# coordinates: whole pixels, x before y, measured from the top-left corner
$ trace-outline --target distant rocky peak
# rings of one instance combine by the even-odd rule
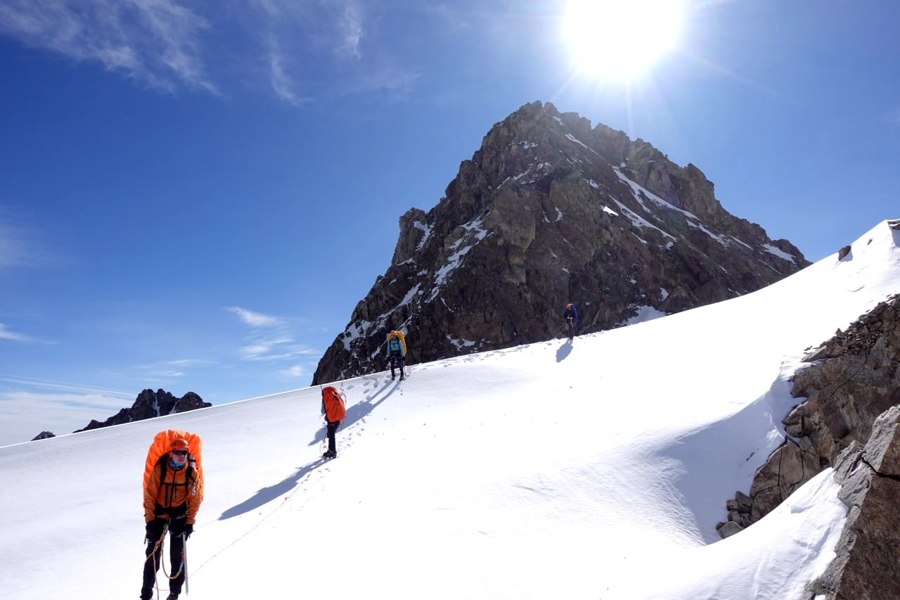
[[[201,397],[195,393],[190,391],[180,398],[176,397],[166,390],[160,389],[156,391],[145,389],[139,394],[131,407],[122,409],[115,415],[102,422],[93,419],[85,428],[77,431],[85,431],[115,425],[189,411],[212,406],[211,403],[203,401]]]
[[[116,425],[184,412],[212,406],[212,404],[204,401],[198,394],[188,391],[181,399],[162,389],[155,391],[151,389],[145,389],[138,395],[131,408],[123,408],[115,415],[101,422],[93,419],[85,428],[74,431],[76,433]],[[56,437],[53,433],[48,431],[44,431],[32,439],[32,441]]]
[[[402,329],[408,334],[409,360],[424,361],[553,338],[559,332],[561,306],[570,300],[578,305],[585,333],[621,326],[647,315],[669,314],[754,291],[809,265],[799,250],[786,240],[771,240],[760,226],[729,214],[715,197],[713,185],[696,166],[679,167],[650,144],[600,124],[592,128],[590,121],[574,113],[560,113],[553,104],[537,102],[526,104],[490,129],[471,159],[462,161],[443,198],[429,212],[414,208],[400,217],[400,233],[390,265],[355,308],[347,327],[326,352],[314,376],[314,384],[384,368],[382,346],[387,330]]]

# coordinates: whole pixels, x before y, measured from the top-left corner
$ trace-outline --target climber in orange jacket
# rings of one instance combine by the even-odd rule
[[[170,560],[171,570],[168,600],[177,600],[185,579],[183,566],[184,542],[192,534],[196,516],[202,501],[202,484],[198,484],[197,471],[190,454],[188,441],[181,438],[172,440],[169,452],[161,456],[146,481],[143,503],[146,531],[147,546],[141,593],[141,600],[148,600],[152,598],[156,574],[160,566],[162,540],[167,528],[170,534]]]
[[[329,459],[337,457],[336,447],[335,434],[346,414],[346,407],[343,395],[334,386],[327,386],[322,389],[322,406],[321,411],[326,421],[326,434],[328,441],[328,450],[323,454],[323,458]]]

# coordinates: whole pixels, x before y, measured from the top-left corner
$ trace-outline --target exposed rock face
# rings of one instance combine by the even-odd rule
[[[737,515],[732,513],[732,502],[728,503],[729,521],[745,527],[766,515],[797,489],[824,469],[834,465],[839,454],[854,442],[864,444],[869,438],[876,418],[890,408],[900,403],[900,294],[877,306],[850,326],[846,332],[838,331],[835,336],[811,353],[806,359],[823,361],[797,372],[791,394],[796,397],[806,397],[806,401],[794,408],[783,421],[789,439],[773,453],[757,473],[750,488],[751,510]],[[719,534],[727,535],[740,530],[730,525]]]
[[[34,441],[44,439],[52,438],[56,435],[51,432],[47,431],[43,431],[34,438],[31,440]]]
[[[839,497],[849,508],[849,517],[837,549],[837,557],[810,591],[810,600],[892,600],[900,597],[900,514],[897,510],[897,499],[900,495],[900,293],[883,302],[808,355],[807,360],[820,361],[796,373],[791,395],[808,398],[783,420],[790,438],[777,450],[755,476],[748,496],[739,492],[734,500],[727,501],[728,521],[718,525],[723,538],[736,533],[766,515],[803,484],[828,467],[834,467],[836,480],[843,486]]]
[[[864,443],[869,437],[874,420],[887,409],[900,403],[900,294],[878,305],[848,328],[847,332],[839,332],[823,346],[810,355],[809,360],[823,359],[822,363],[812,366],[797,373],[792,390],[793,396],[807,396],[807,401],[795,408],[784,421],[787,433],[795,437],[804,437],[810,439],[810,449],[822,467],[832,465],[837,455],[853,441]]]
[[[75,432],[89,430],[183,412],[212,406],[212,404],[203,401],[201,397],[193,392],[189,392],[180,398],[176,398],[170,393],[161,389],[155,392],[149,389],[145,389],[138,396],[131,408],[120,410],[117,414],[102,422],[92,420],[88,426]]]
[[[582,333],[606,329],[626,323],[647,306],[661,313],[677,312],[755,291],[809,265],[798,249],[785,240],[771,241],[761,227],[727,213],[715,198],[713,185],[696,166],[678,167],[651,145],[599,124],[593,130],[589,121],[572,113],[560,114],[553,105],[538,102],[524,106],[491,129],[471,160],[464,161],[441,202],[428,212],[413,208],[400,218],[400,234],[390,266],[352,313],[351,321],[323,356],[313,379],[316,384],[384,368],[382,344],[390,328],[406,331],[411,360],[420,362],[551,339],[561,333],[563,305],[570,300],[578,305]]]
[[[897,500],[900,495],[900,407],[895,406],[884,413],[874,423],[871,436],[863,449],[854,440],[838,458],[835,477],[842,485],[840,498],[850,508],[847,521],[836,549],[836,557],[823,575],[811,586],[810,597],[820,600],[894,600],[900,597],[900,514],[897,510]]]

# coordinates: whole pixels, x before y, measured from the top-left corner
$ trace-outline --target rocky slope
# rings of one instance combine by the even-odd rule
[[[717,527],[723,538],[740,532],[765,516],[802,485],[827,468],[833,467],[835,480],[841,484],[840,498],[848,508],[848,518],[836,551],[836,558],[821,577],[810,586],[809,600],[900,599],[900,516],[896,509],[896,500],[900,495],[900,293],[878,305],[843,331],[839,331],[805,358],[812,364],[796,373],[791,394],[802,400],[783,421],[788,438],[758,471],[747,494],[739,492],[726,504],[728,519]],[[839,252],[839,260],[849,260],[851,247]],[[900,231],[900,221],[891,221],[889,226]]]
[[[870,438],[876,419],[892,407],[900,406],[900,294],[881,303],[843,332],[839,332],[807,357],[814,364],[796,373],[791,394],[803,400],[782,420],[789,438],[769,458],[756,474],[748,494],[740,494],[728,504],[729,517],[727,522],[721,524],[720,533],[730,535],[761,519],[801,486],[823,470],[837,464],[839,455],[854,444],[864,445]]]

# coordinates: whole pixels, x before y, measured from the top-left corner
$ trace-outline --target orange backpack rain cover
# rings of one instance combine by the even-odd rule
[[[328,386],[322,389],[323,400],[326,414],[326,418],[329,422],[333,422],[342,420],[346,417],[346,412],[344,398],[336,388],[332,386]]]
[[[143,487],[145,492],[151,475],[160,457],[170,452],[172,441],[176,439],[184,439],[188,442],[189,452],[194,461],[195,476],[198,501],[203,502],[203,471],[201,467],[202,449],[202,441],[199,435],[182,430],[168,429],[156,434],[147,454],[143,479]]]

